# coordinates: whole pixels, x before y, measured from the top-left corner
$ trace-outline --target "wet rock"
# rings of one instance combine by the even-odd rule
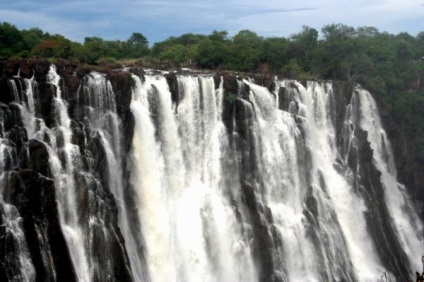
[[[279,106],[278,104],[279,109],[292,113],[297,113],[299,109],[299,106],[297,102],[294,98],[294,93],[287,88],[285,87],[281,87],[278,92],[278,96]]]
[[[218,88],[221,82],[221,78],[223,81],[223,87],[224,91],[223,95],[222,100],[223,109],[222,118],[227,130],[230,135],[233,131],[233,120],[235,112],[236,99],[238,95],[239,90],[238,89],[237,77],[235,75],[231,75],[226,73],[222,74],[217,74],[214,76],[215,84]]]
[[[336,128],[337,139],[340,139],[341,134],[346,113],[346,106],[350,103],[353,91],[353,85],[347,82],[337,81],[332,82],[333,90],[333,106],[332,108],[335,112],[332,121]]]
[[[15,98],[12,90],[10,87],[9,78],[1,77],[0,80],[0,102],[7,104],[15,100]]]
[[[130,152],[131,144],[133,139],[135,124],[135,118],[132,112],[128,111],[123,118],[122,123],[122,130],[123,136],[122,140],[123,144],[122,148],[126,153]],[[123,165],[126,166],[126,163]]]
[[[13,113],[11,111],[7,105],[0,102],[0,125],[3,127],[0,127],[0,135],[3,134],[11,129],[14,125]]]
[[[72,136],[71,142],[79,147],[81,152],[85,149],[86,142],[87,142],[84,129],[84,125],[80,122],[74,121],[76,120],[71,120],[71,124]]]
[[[102,185],[104,187],[109,191],[108,178],[109,169],[107,165],[107,158],[105,149],[101,141],[100,135],[95,137],[91,138],[87,145],[87,149],[91,152],[92,159],[91,160],[92,169],[96,174]]]
[[[77,107],[77,96],[78,90],[80,86],[80,78],[71,74],[66,74],[66,73],[62,75],[62,79],[60,81],[60,85],[62,92],[62,99],[66,100],[67,104],[68,112],[69,113],[71,118],[75,118],[71,115],[75,110],[76,105]]]
[[[22,217],[26,240],[36,272],[37,281],[76,281],[76,276],[68,248],[60,226],[58,209],[55,194],[55,186],[53,180],[47,178],[32,170],[22,170],[18,173],[20,185],[16,187],[14,195],[14,202]]]
[[[144,77],[145,73],[144,69],[140,67],[130,67],[128,71],[134,74],[139,77],[140,77],[142,82],[144,81]]]
[[[19,152],[23,147],[24,141],[25,143],[28,139],[27,138],[27,132],[25,128],[23,127],[14,127],[8,132],[7,136],[10,141],[14,143],[14,147],[15,147],[17,152]]]
[[[20,67],[21,61],[19,60],[5,60],[0,62],[0,66],[1,74],[2,76],[6,76],[10,77],[15,76],[17,75]]]
[[[6,219],[3,209],[0,208],[0,281],[18,281],[22,279],[21,274],[22,270],[20,264],[20,259],[18,249],[19,249],[19,245],[12,230],[9,229],[7,225],[8,222],[3,221]]]
[[[22,219],[22,226],[31,261],[35,269],[36,281],[76,281],[76,277],[70,255],[60,225],[56,199],[55,198],[55,188],[53,180],[47,178],[32,170],[20,170],[19,172],[13,171],[8,173],[4,179],[4,189],[5,200],[14,206]],[[4,241],[8,245],[0,244],[0,246],[7,246],[7,249],[0,248],[0,258],[5,258],[0,260],[1,265],[6,266],[6,276],[13,277],[13,272],[18,275],[22,269],[17,270],[13,270],[14,259],[19,255],[22,250],[17,250],[17,243],[12,235],[4,232],[4,229],[0,228],[0,232],[6,236],[0,236],[0,241]],[[0,279],[5,276],[0,266]],[[21,280],[16,275],[15,279]],[[11,281],[9,278],[3,281]]]
[[[52,102],[54,97],[56,97],[56,87],[49,83],[39,83],[34,94],[35,101],[36,111],[45,122],[48,127],[51,127],[55,120],[55,116],[54,115]]]
[[[237,93],[238,91],[237,75],[232,74],[225,72],[219,72],[214,75],[215,86],[217,87],[219,86],[221,78],[222,76],[223,81],[223,85],[224,91],[231,93]]]
[[[171,97],[174,104],[175,103],[178,107],[179,101],[180,101],[182,97],[179,96],[179,91],[177,77],[176,73],[172,72],[173,73],[170,73],[165,76],[171,93]]]
[[[247,183],[241,185],[243,198],[249,212],[252,221],[253,241],[252,255],[259,260],[260,269],[259,272],[259,281],[270,281],[274,282],[281,281],[274,273],[275,269],[274,259],[272,254],[274,246],[273,238],[271,234],[272,230],[269,229],[270,224],[264,220],[263,212],[261,212],[258,204],[259,202],[256,195],[255,188]]]
[[[355,174],[355,189],[361,193],[367,207],[367,211],[365,216],[368,229],[376,247],[377,252],[384,267],[396,275],[397,280],[407,280],[406,274],[410,273],[409,264],[408,259],[403,249],[394,226],[392,224],[389,211],[385,201],[385,192],[381,182],[381,173],[376,167],[373,161],[373,151],[367,139],[368,133],[359,128],[356,128],[354,134],[356,138],[355,146],[348,157],[356,160],[349,163],[350,167]]]
[[[135,86],[135,83],[131,76],[128,72],[115,71],[107,73],[107,79],[110,81],[116,96],[116,103],[118,115],[122,118],[126,113],[129,109],[131,103],[132,95],[132,87]]]
[[[283,246],[278,243],[278,238],[277,233],[272,224],[272,219],[268,207],[264,207],[260,198],[261,184],[255,184],[260,177],[258,170],[257,157],[255,154],[255,147],[256,147],[253,129],[253,110],[249,101],[235,99],[235,118],[236,128],[239,138],[237,143],[237,147],[240,158],[240,164],[242,175],[240,176],[242,201],[246,206],[252,226],[253,238],[252,248],[253,256],[258,259],[259,269],[259,281],[282,281],[282,276],[276,273],[276,263],[281,264],[273,255],[273,249]]]
[[[29,168],[47,177],[52,177],[49,160],[49,155],[47,147],[43,142],[34,139],[30,139],[29,142]]]

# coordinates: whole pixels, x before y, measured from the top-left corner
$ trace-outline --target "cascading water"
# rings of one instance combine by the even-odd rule
[[[275,80],[273,92],[246,79],[237,78],[230,86],[227,79],[203,75],[146,74],[141,77],[124,72],[106,75],[94,72],[62,79],[52,65],[45,81],[11,76],[4,83],[12,93],[0,103],[0,243],[0,277],[12,281],[61,280],[64,269],[69,270],[69,280],[92,281],[375,281],[384,273],[389,281],[397,281],[420,267],[419,259],[424,251],[423,226],[404,186],[397,182],[395,164],[390,143],[382,126],[375,101],[368,92],[358,87],[350,94],[335,93],[332,82],[309,82],[304,85],[292,80]],[[114,85],[132,84],[132,99],[119,89],[113,89],[110,79],[114,74],[119,78]],[[22,196],[40,191],[41,199],[29,199]],[[27,182],[35,179],[46,184],[40,188]],[[79,81],[75,86],[65,84],[70,81]],[[68,255],[70,261],[57,262]],[[56,224],[52,211],[58,213]],[[63,245],[56,239],[63,235]]]
[[[16,87],[15,81],[10,80],[11,88],[17,101],[18,115],[26,129],[28,139],[36,139],[40,143],[35,143],[29,140],[29,144],[39,144],[48,152],[48,171],[44,172],[46,176],[53,178],[56,188],[56,197],[58,205],[60,225],[66,241],[75,271],[79,281],[106,280],[119,274],[125,279],[125,274],[115,273],[120,264],[126,264],[126,257],[114,259],[112,254],[125,247],[118,243],[119,234],[110,225],[113,218],[108,214],[108,210],[114,207],[114,199],[103,191],[102,184],[112,191],[122,191],[122,179],[120,163],[119,123],[114,102],[113,92],[103,76],[93,73],[82,87],[96,90],[92,96],[97,98],[84,104],[83,99],[81,107],[89,112],[81,113],[81,119],[85,121],[89,139],[99,140],[100,145],[94,142],[82,145],[93,146],[95,152],[105,152],[105,163],[107,170],[104,174],[108,176],[104,183],[100,183],[92,171],[89,152],[82,150],[75,142],[74,129],[81,125],[71,120],[66,102],[62,98],[61,87],[59,83],[61,79],[53,64],[47,75],[46,84],[52,96],[50,105],[47,110],[51,111],[54,118],[50,119],[43,117],[40,113],[40,100],[34,98],[33,89],[39,88],[33,79],[21,79],[25,86]],[[44,248],[49,251],[42,253],[43,264],[50,274],[50,279],[57,279],[53,265],[48,244]],[[48,231],[36,229],[40,238],[47,241]],[[30,151],[25,145],[26,155]],[[103,93],[107,98],[102,101]],[[48,120],[49,126],[45,125]],[[19,218],[15,216],[17,222]],[[83,140],[88,139],[84,136]]]
[[[6,258],[6,262],[3,262],[2,267],[7,268],[11,268],[6,278],[10,281],[23,281],[28,282],[35,281],[35,270],[31,258],[29,254],[24,232],[22,225],[22,219],[16,207],[9,203],[10,199],[5,199],[6,194],[4,190],[6,186],[9,175],[11,166],[16,166],[17,157],[14,149],[7,144],[6,140],[0,137],[0,220],[1,225],[0,236],[0,241],[4,246],[2,251]],[[16,272],[12,271],[13,267],[19,270]],[[3,136],[4,131],[0,131],[0,136]]]
[[[357,277],[360,281],[369,281],[384,271],[381,264],[375,254],[375,250],[370,242],[370,236],[367,231],[365,226],[363,213],[365,209],[364,203],[354,192],[352,188],[342,175],[333,167],[336,161],[337,153],[334,127],[330,118],[330,113],[329,102],[332,97],[331,85],[324,85],[327,89],[316,83],[311,83],[308,88],[308,92],[301,91],[301,96],[306,106],[306,115],[310,126],[307,131],[310,135],[307,137],[312,156],[313,167],[312,171],[313,175],[312,180],[315,187],[322,189],[323,201],[328,203],[327,209],[334,209],[343,234],[337,234],[341,237],[334,238],[335,248],[343,245],[343,240],[348,248],[339,252],[345,256],[349,257],[355,269]],[[331,225],[328,230],[332,230]],[[326,202],[330,199],[330,203]]]
[[[50,163],[53,176],[58,187],[57,195],[62,229],[66,238],[77,275],[81,281],[89,281],[90,277],[88,257],[85,244],[85,235],[80,224],[81,216],[78,212],[78,199],[74,177],[75,163],[79,156],[79,148],[70,142],[72,133],[70,125],[71,121],[68,115],[67,108],[61,96],[61,89],[59,86],[60,77],[56,71],[56,67],[52,64],[47,77],[47,81],[56,86],[56,97],[53,98],[53,108],[55,112],[56,121],[55,122],[56,126],[51,131],[45,127],[43,131],[48,134],[50,140],[55,140],[49,144]],[[58,145],[58,141],[63,144]],[[59,159],[62,156],[64,160]]]
[[[359,115],[355,117],[362,129],[368,132],[368,138],[374,151],[373,158],[376,166],[381,173],[381,180],[385,190],[385,200],[389,208],[390,215],[397,229],[397,235],[409,259],[411,269],[421,269],[420,261],[416,259],[422,256],[424,236],[422,223],[418,217],[404,186],[396,181],[397,174],[390,142],[387,137],[385,130],[382,127],[376,103],[369,92],[357,87],[355,96],[353,96],[353,103],[358,103]]]
[[[122,176],[122,162],[126,160],[122,158],[120,122],[116,109],[115,95],[109,82],[101,73],[92,72],[87,78],[86,83],[80,88],[78,100],[79,104],[78,110],[82,110],[81,118],[90,129],[92,135],[99,139],[106,156],[106,166],[105,177],[103,185],[107,186],[109,190],[114,196],[117,202],[119,213],[119,224],[126,242],[126,246],[131,264],[133,277],[137,281],[148,281],[148,276],[145,269],[144,257],[140,243],[141,239],[138,231],[134,231],[129,218]],[[98,218],[93,218],[94,222]],[[106,233],[109,231],[102,229]]]
[[[132,183],[138,192],[141,224],[146,242],[149,272],[153,281],[196,280],[228,280],[235,281],[258,280],[257,268],[248,237],[242,230],[251,225],[249,215],[238,201],[241,217],[236,222],[233,213],[226,205],[232,200],[237,200],[233,193],[241,188],[225,186],[229,179],[238,175],[227,176],[223,152],[239,150],[230,141],[222,122],[222,88],[215,89],[212,78],[178,76],[178,104],[171,105],[171,95],[164,77],[147,75],[143,84],[138,78],[131,108],[136,118],[136,127],[132,150],[134,167]],[[270,213],[263,212],[261,223],[266,221],[273,241],[271,261],[275,265],[273,278],[290,281],[331,281],[335,280],[358,281],[373,281],[384,272],[391,279],[396,279],[382,263],[367,227],[365,216],[367,208],[361,196],[352,185],[352,172],[337,146],[336,133],[334,122],[335,103],[331,84],[308,83],[306,88],[294,81],[277,81],[274,94],[248,80],[238,86],[249,85],[249,94],[239,95],[239,101],[248,112],[252,110],[254,121],[250,125],[250,140],[257,169],[252,175],[256,187],[263,187],[257,192],[257,205],[269,208]],[[418,232],[406,234],[409,240],[401,239],[410,259],[419,254],[422,240]],[[235,234],[231,242],[241,242],[238,250],[243,252],[243,262],[228,261],[219,256],[230,246],[225,242]],[[287,108],[288,112],[279,109],[278,90],[283,87],[290,90],[293,98]],[[347,107],[364,112],[364,107],[352,102]],[[227,221],[232,228],[221,234],[218,226],[225,226]],[[220,247],[221,252],[210,252],[209,244]],[[408,244],[415,244],[415,253],[408,252]],[[370,139],[372,146],[379,146],[376,139]],[[363,120],[377,119],[375,116],[365,116]],[[413,226],[422,226],[415,217]],[[244,276],[239,272],[234,269],[244,269]],[[175,260],[175,253],[179,253],[179,260]],[[234,259],[234,253],[225,256]],[[371,112],[376,112],[375,102]],[[225,268],[230,262],[234,267]],[[361,124],[366,131],[372,130]],[[353,136],[343,136],[347,140]],[[253,272],[245,272],[249,267]],[[197,263],[192,263],[193,256]]]
[[[138,78],[131,107],[136,121],[132,152],[134,165],[132,184],[136,189],[139,199],[140,217],[147,248],[147,255],[152,281],[253,281],[257,279],[253,262],[250,256],[249,243],[243,235],[230,202],[226,196],[230,187],[223,186],[226,177],[222,159],[223,146],[228,146],[226,132],[220,118],[222,88],[216,91],[212,78],[202,77],[178,77],[180,100],[177,108],[171,103],[171,96],[165,78],[161,76],[146,76],[143,85]]]

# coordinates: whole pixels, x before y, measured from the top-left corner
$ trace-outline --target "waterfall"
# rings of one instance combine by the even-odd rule
[[[35,271],[28,249],[22,224],[22,219],[16,207],[9,203],[10,199],[4,198],[8,193],[4,191],[7,186],[7,178],[10,177],[9,166],[16,165],[17,156],[13,148],[7,144],[6,140],[0,137],[0,220],[1,225],[0,236],[0,242],[2,243],[2,247],[6,260],[1,267],[10,268],[10,270],[6,278],[12,281],[23,281],[28,282],[35,281]],[[16,268],[16,272],[12,271]]]
[[[359,104],[359,114],[356,118],[363,129],[368,132],[368,138],[374,153],[373,155],[376,166],[381,173],[381,180],[385,190],[385,200],[389,208],[390,215],[395,224],[398,236],[404,249],[408,256],[411,269],[420,269],[422,265],[418,259],[423,255],[423,250],[424,232],[422,223],[417,214],[407,193],[405,186],[396,181],[397,174],[391,145],[386,133],[382,126],[376,104],[370,93],[364,89],[358,88],[355,93],[358,94],[351,99],[358,99],[355,102]]]
[[[91,74],[86,82],[82,87],[81,93],[91,95],[92,100],[84,101],[79,109],[87,110],[82,115],[81,119],[86,122],[86,127],[89,131],[89,137],[99,141],[101,147],[94,147],[99,151],[104,150],[107,170],[103,173],[108,176],[104,183],[99,182],[89,167],[91,163],[89,159],[91,155],[81,150],[73,139],[75,122],[70,119],[67,102],[63,98],[60,84],[61,78],[57,73],[55,66],[51,64],[46,81],[53,89],[54,95],[51,101],[51,109],[54,119],[48,122],[52,123],[47,127],[45,118],[40,118],[36,105],[40,101],[35,101],[33,90],[38,85],[31,79],[23,79],[25,87],[22,95],[16,86],[14,81],[10,79],[11,89],[20,93],[13,96],[26,96],[18,101],[22,103],[17,105],[29,139],[33,138],[45,145],[49,156],[49,168],[48,177],[52,177],[56,185],[56,198],[58,203],[60,226],[65,237],[75,271],[79,281],[91,281],[97,279],[103,280],[113,276],[115,265],[122,262],[116,261],[112,255],[115,249],[116,232],[109,230],[108,223],[109,219],[108,210],[108,195],[103,195],[100,188],[104,184],[112,192],[123,191],[122,179],[119,122],[116,112],[116,106],[113,92],[103,76],[97,73]],[[102,100],[103,90],[106,94],[106,98]],[[52,262],[43,261],[46,266]],[[87,93],[83,93],[84,89],[88,89]],[[98,146],[91,143],[86,145]],[[54,274],[54,267],[50,270]],[[94,93],[90,92],[94,88]]]
[[[318,259],[316,254],[313,250],[312,243],[307,237],[307,231],[305,227],[304,204],[306,191],[302,185],[302,176],[298,166],[300,156],[297,147],[301,145],[304,141],[293,117],[286,112],[278,110],[276,101],[271,93],[266,88],[258,86],[250,82],[245,81],[250,87],[249,98],[254,106],[256,121],[256,142],[259,151],[257,155],[260,173],[263,177],[264,195],[261,203],[270,207],[274,222],[283,240],[283,248],[276,248],[275,252],[287,263],[286,270],[280,265],[280,275],[289,281],[294,281],[304,279],[308,281],[318,281]]]
[[[330,235],[334,244],[331,248],[337,249],[344,245],[348,245],[339,252],[344,256],[350,259],[354,268],[358,281],[370,281],[384,271],[378,257],[375,254],[375,250],[371,243],[370,235],[367,231],[364,219],[365,206],[362,199],[354,192],[347,179],[337,171],[334,165],[338,156],[335,137],[335,131],[330,114],[330,108],[333,92],[330,84],[321,85],[315,82],[308,83],[307,91],[300,91],[301,101],[305,107],[305,116],[308,120],[307,133],[307,141],[309,149],[312,153],[312,186],[318,190],[323,206],[330,222],[327,223],[328,232],[334,232],[337,228],[331,225],[340,225],[342,233]],[[338,222],[333,222],[334,218],[330,219],[330,214],[335,212]],[[337,258],[328,258],[338,263]]]
[[[299,117],[303,119],[304,141],[301,137],[294,118],[277,108],[276,100],[267,89],[245,81],[250,87],[250,99],[254,105],[257,122],[259,157],[257,161],[260,165],[260,174],[264,178],[264,195],[263,204],[270,207],[275,222],[283,239],[284,258],[287,263],[287,277],[290,282],[302,279],[313,280],[354,280],[365,281],[377,276],[383,269],[376,258],[371,244],[367,244],[370,238],[365,226],[363,216],[364,206],[361,200],[356,196],[347,182],[333,166],[336,160],[335,133],[329,113],[329,103],[332,93],[330,85],[321,85],[317,83],[309,83],[306,89],[301,85],[294,83],[298,90],[294,98],[299,105]],[[309,220],[319,223],[313,231],[307,229],[312,227],[304,223]],[[308,197],[313,197],[316,206],[311,208]],[[313,232],[317,242],[313,242],[307,233]],[[350,271],[351,262],[357,273]],[[308,168],[302,165],[309,164]],[[308,175],[302,175],[302,171]],[[352,206],[357,207],[353,211]]]
[[[34,73],[33,78],[7,77],[0,81],[11,92],[1,98],[0,111],[0,279],[12,281],[57,281],[61,280],[162,282],[175,281],[376,281],[384,275],[388,281],[399,281],[422,267],[420,259],[424,251],[424,227],[406,187],[398,182],[394,155],[372,94],[356,85],[351,93],[341,93],[337,83],[274,79],[272,91],[248,78],[205,74],[181,74],[149,71],[140,76],[123,70],[105,74],[94,71],[82,73],[51,65],[44,80]]]
[[[212,77],[178,77],[180,101],[177,108],[171,101],[171,95],[164,76],[145,76],[145,81],[142,85],[138,78],[131,107],[136,121],[132,152],[134,165],[132,182],[138,194],[141,224],[147,248],[147,255],[152,281],[253,281],[257,279],[254,263],[250,256],[249,243],[236,219],[227,191],[230,187],[223,186],[226,177],[222,159],[223,147],[228,146],[228,139],[221,120],[222,89],[216,90]]]
[[[68,115],[67,108],[61,96],[61,89],[59,85],[60,78],[56,71],[56,67],[52,64],[47,77],[47,81],[54,85],[56,90],[56,97],[53,98],[53,105],[56,121],[56,126],[51,130],[45,129],[50,136],[49,140],[55,140],[49,146],[50,162],[53,176],[58,189],[57,196],[59,207],[61,226],[68,244],[73,263],[79,279],[82,281],[89,281],[90,277],[88,257],[86,250],[85,239],[83,228],[80,224],[81,216],[78,212],[78,198],[74,175],[75,165],[79,155],[79,150],[77,146],[71,143],[71,138],[72,132],[70,126],[70,119]],[[59,147],[57,138],[60,138],[61,147]],[[60,155],[64,157],[63,161],[60,159]]]

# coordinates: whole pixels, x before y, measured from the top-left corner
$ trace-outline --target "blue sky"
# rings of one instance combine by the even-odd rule
[[[176,36],[186,33],[195,33],[208,34],[214,30],[227,30],[231,36],[243,29],[249,29],[263,36],[287,36],[300,31],[304,24],[319,30],[326,24],[341,23],[351,26],[374,26],[380,30],[395,33],[405,31],[413,35],[424,30],[424,0],[319,0],[299,1],[277,0],[161,0],[37,0],[30,1],[18,0],[0,0],[0,22],[8,22],[22,29],[37,27],[52,34],[59,33],[70,39],[82,42],[86,36],[97,36],[110,40],[127,40],[133,32],[139,32],[145,35],[151,43],[163,40],[172,35]]]

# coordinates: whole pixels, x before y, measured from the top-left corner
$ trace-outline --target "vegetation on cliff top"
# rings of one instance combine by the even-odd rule
[[[177,37],[172,37],[149,46],[147,38],[135,31],[127,41],[107,40],[97,37],[86,37],[83,43],[74,42],[61,35],[52,35],[37,28],[19,30],[11,24],[4,22],[0,24],[0,58],[8,59],[33,57],[52,58],[63,58],[91,64],[122,61],[126,59],[139,59],[159,63],[170,62],[174,65],[215,69],[227,69],[239,71],[254,71],[279,73],[287,77],[302,79],[334,79],[360,83],[374,93],[379,103],[390,112],[392,120],[403,128],[410,140],[417,160],[424,163],[424,97],[424,31],[414,37],[405,32],[395,35],[380,31],[372,27],[353,28],[342,24],[331,24],[323,27],[321,32],[306,26],[299,32],[288,37],[262,37],[249,30],[243,30],[230,37],[226,31],[214,31],[208,35],[187,33]]]

